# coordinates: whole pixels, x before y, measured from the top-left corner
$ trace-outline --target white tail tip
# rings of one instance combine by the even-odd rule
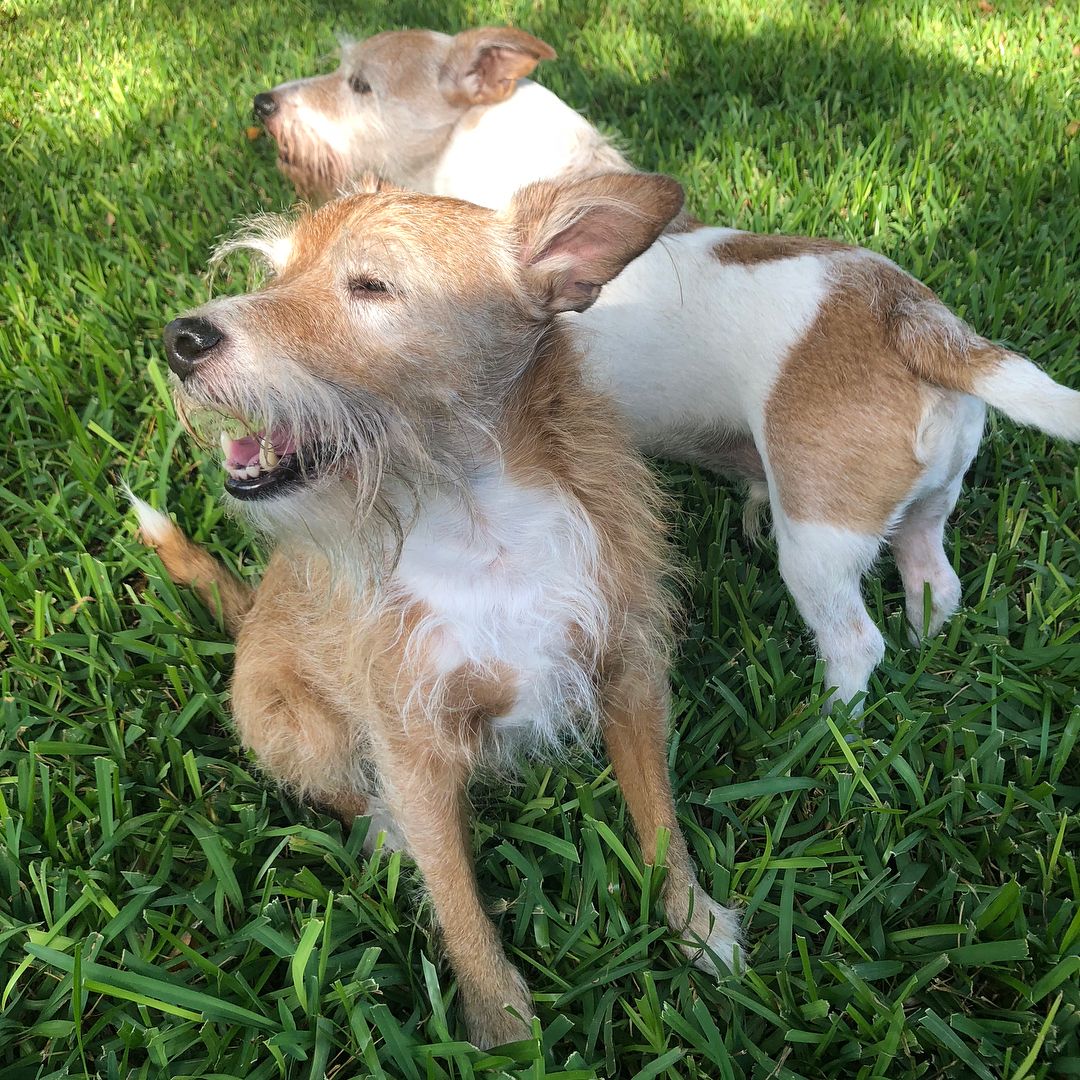
[[[1016,354],[1008,354],[995,369],[974,379],[974,394],[1006,414],[1014,422],[1037,428],[1052,436],[1080,442],[1080,393],[1058,383],[1029,360]]]
[[[148,503],[134,494],[126,481],[122,481],[120,486],[125,496],[129,501],[136,514],[140,531],[144,542],[154,545],[160,544],[171,534],[175,527],[170,518],[164,513],[154,508]]]

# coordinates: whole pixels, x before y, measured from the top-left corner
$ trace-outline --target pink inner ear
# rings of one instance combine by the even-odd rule
[[[576,271],[579,267],[583,271],[593,265],[601,265],[610,254],[612,245],[610,235],[605,243],[604,230],[598,227],[598,223],[589,220],[579,222],[560,233],[541,251],[528,259],[530,266],[551,258],[570,257]]]
[[[508,51],[498,46],[493,46],[480,52],[470,72],[477,78],[481,86],[494,86],[505,81],[510,77],[505,70],[508,65]]]

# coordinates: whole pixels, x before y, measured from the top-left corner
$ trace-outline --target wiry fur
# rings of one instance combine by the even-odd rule
[[[260,292],[211,302],[169,331],[170,364],[181,377],[176,398],[183,411],[216,409],[293,448],[310,471],[303,485],[237,506],[277,544],[261,585],[239,625],[233,703],[237,732],[269,774],[296,793],[350,818],[373,807],[384,823],[389,813],[426,879],[473,1040],[486,1045],[521,1036],[524,1028],[503,1007],[531,1014],[526,986],[505,955],[478,897],[465,842],[466,782],[478,763],[505,769],[517,754],[551,752],[601,732],[626,791],[646,860],[655,861],[657,830],[670,832],[664,897],[669,920],[695,963],[735,965],[739,943],[737,916],[705,896],[678,828],[667,773],[665,735],[672,602],[663,584],[669,570],[660,497],[647,467],[633,452],[611,403],[582,379],[579,355],[555,312],[584,309],[625,263],[650,244],[681,207],[681,189],[666,178],[622,175],[524,191],[505,215],[448,200],[383,191],[335,202],[296,222],[278,275]],[[179,580],[193,580],[192,564],[207,555],[186,542],[158,549]],[[214,328],[213,341],[191,362],[175,345],[185,324]]]

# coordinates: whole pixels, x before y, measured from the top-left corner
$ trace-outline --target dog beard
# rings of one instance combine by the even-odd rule
[[[362,569],[367,582],[393,569],[404,538],[426,492],[455,490],[468,500],[468,475],[477,459],[498,450],[491,423],[472,407],[427,399],[408,403],[409,409],[358,388],[345,388],[322,380],[306,379],[302,393],[286,394],[278,387],[227,394],[223,385],[193,393],[178,385],[173,396],[181,423],[199,445],[225,453],[227,466],[230,446],[255,444],[259,449],[288,450],[293,476],[288,484],[271,484],[281,461],[265,469],[268,493],[241,494],[226,482],[229,506],[276,544],[298,544],[318,549],[332,563]]]
[[[315,201],[330,199],[341,191],[349,178],[350,170],[344,157],[307,128],[295,122],[282,126],[275,137],[278,151],[277,167],[302,198]]]

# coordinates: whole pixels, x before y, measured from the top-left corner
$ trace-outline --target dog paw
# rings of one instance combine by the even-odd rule
[[[500,990],[490,985],[479,987],[475,986],[468,990],[461,986],[461,1009],[470,1040],[479,1048],[483,1049],[531,1038],[530,1019],[534,1014],[531,996],[524,980],[516,969],[508,965]]]
[[[682,949],[695,966],[715,976],[722,971],[717,965],[717,961],[727,970],[738,973],[742,964],[742,937],[738,912],[720,904],[707,895],[700,887],[694,886],[693,909],[688,920],[675,927],[683,936]]]
[[[932,587],[928,617],[924,607],[925,601],[921,592],[916,594],[909,593],[906,598],[907,633],[909,642],[917,649],[926,641],[937,636],[960,607],[962,595],[962,587],[958,577],[950,568],[945,568],[939,574]]]

